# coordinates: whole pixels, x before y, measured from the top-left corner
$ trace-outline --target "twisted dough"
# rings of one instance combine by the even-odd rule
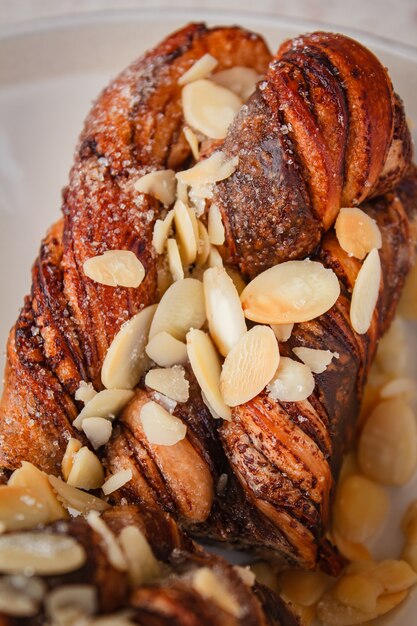
[[[261,586],[248,587],[242,580],[236,570],[219,557],[209,554],[181,533],[173,520],[159,510],[148,510],[129,505],[109,509],[102,514],[102,519],[117,539],[125,527],[137,527],[148,542],[155,556],[166,567],[160,579],[131,587],[127,572],[119,569],[109,556],[109,551],[101,535],[81,517],[67,521],[61,521],[36,530],[37,533],[51,533],[73,537],[84,549],[88,559],[81,568],[66,574],[45,577],[44,582],[48,591],[69,585],[93,585],[97,594],[97,609],[99,613],[112,614],[127,607],[131,610],[130,621],[145,626],[167,626],[173,623],[178,626],[297,626],[298,622],[283,601]],[[223,609],[213,600],[200,594],[193,586],[193,574],[203,566],[213,572],[234,603],[237,610],[230,612]],[[38,615],[24,620],[25,626],[35,626],[46,623],[47,617],[41,607]],[[17,626],[23,620],[5,615],[0,608],[0,626]]]
[[[314,321],[296,326],[289,346],[305,345],[337,351],[341,357],[316,379],[315,393],[304,403],[276,403],[262,395],[233,411],[233,423],[221,425],[211,417],[191,374],[191,400],[174,412],[188,424],[187,437],[177,446],[165,447],[149,444],[141,428],[140,407],[152,394],[141,386],[121,417],[102,458],[109,471],[130,467],[134,477],[117,496],[166,509],[190,532],[238,545],[270,548],[287,561],[312,568],[321,557],[334,572],[338,565],[323,538],[343,445],[348,444],[367,371],[378,340],[391,319],[414,249],[413,223],[417,194],[414,174],[397,186],[410,162],[410,142],[402,108],[380,63],[361,46],[342,36],[317,34],[287,44],[231,127],[222,148],[227,154],[240,155],[236,174],[215,187],[214,198],[221,208],[228,235],[224,255],[250,276],[280,261],[313,253],[339,276],[342,286],[341,296],[332,310]],[[218,70],[241,64],[264,74],[271,57],[261,38],[236,28],[207,30],[203,25],[191,25],[173,35],[121,74],[102,94],[87,119],[64,198],[63,219],[49,231],[33,269],[32,292],[9,339],[5,388],[0,410],[1,431],[0,464],[8,472],[26,458],[48,472],[57,474],[69,436],[83,437],[70,426],[81,407],[73,399],[81,380],[92,381],[96,389],[101,389],[100,371],[107,349],[123,322],[157,299],[157,258],[151,242],[154,221],[163,210],[153,198],[133,192],[133,182],[145,172],[166,167],[183,168],[190,162],[190,150],[184,138],[178,78],[207,51],[218,59]],[[360,264],[343,253],[331,231],[318,245],[342,204],[356,203],[396,185],[396,191],[374,200],[365,208],[376,218],[382,233],[383,284],[371,327],[367,334],[359,337],[352,330],[348,316],[350,292]],[[83,261],[108,249],[132,249],[146,268],[146,277],[138,289],[112,288],[88,280],[82,271]]]

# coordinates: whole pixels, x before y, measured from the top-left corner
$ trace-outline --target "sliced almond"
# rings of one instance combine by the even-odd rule
[[[307,365],[298,362],[288,357],[281,357],[277,371],[267,387],[270,397],[276,400],[287,402],[296,402],[306,400],[313,392],[315,385],[314,378],[310,369]]]
[[[0,581],[0,613],[2,616],[3,624],[8,624],[13,623],[4,616],[10,616],[22,618],[35,616],[39,610],[39,605],[42,598],[35,598],[27,593],[27,585],[22,583],[21,577],[3,576]]]
[[[132,391],[120,389],[106,389],[96,394],[89,402],[88,402],[74,421],[73,426],[80,430],[82,429],[82,423],[85,418],[90,417],[97,417],[114,418],[124,407],[134,395]]]
[[[67,512],[63,508],[57,499],[50,485],[46,474],[37,468],[32,464],[23,460],[20,468],[14,471],[8,482],[9,486],[27,487],[37,502],[42,502],[49,512],[48,518],[48,522],[52,522],[67,517]]]
[[[381,233],[375,220],[373,219],[362,210],[356,207],[341,208],[336,220],[335,227],[336,235],[339,243],[343,250],[349,255],[361,260],[374,248],[379,249],[382,245]]]
[[[146,352],[150,358],[158,365],[162,367],[169,367],[176,365],[184,364],[188,361],[187,349],[185,344],[166,332],[160,332],[153,337],[146,346]]]
[[[226,420],[231,420],[231,409],[225,404],[220,391],[220,383],[221,365],[219,356],[212,341],[208,335],[202,331],[195,329],[191,329],[187,335],[187,350],[191,366],[204,396],[215,414]]]
[[[198,221],[198,228],[197,251],[196,264],[200,266],[204,265],[208,258],[210,251],[210,243],[207,231],[204,225],[199,219]]]
[[[120,571],[127,571],[128,567],[126,559],[113,533],[104,521],[96,511],[91,511],[87,516],[87,521],[90,526],[101,538],[105,546],[108,558],[111,565]]]
[[[83,419],[82,429],[95,450],[106,444],[110,439],[112,432],[112,425],[110,421],[104,418],[98,417],[92,417]]]
[[[140,416],[144,432],[150,444],[171,446],[184,439],[186,435],[187,428],[180,419],[172,415],[160,405],[153,401],[151,401],[143,405]]]
[[[370,326],[377,301],[379,293],[381,277],[381,265],[378,251],[375,247],[367,256],[360,270],[356,279],[352,294],[350,313],[350,318],[353,329],[359,334],[363,334],[367,332]]]
[[[327,269],[319,262],[307,260],[284,262],[263,272],[250,282],[241,295],[241,300],[244,311],[247,318],[259,323],[270,324],[279,324],[309,321],[328,311],[335,303],[340,293],[340,287],[338,279],[331,269]]]
[[[171,368],[150,370],[145,377],[145,384],[152,389],[153,389],[178,402],[186,402],[189,397],[189,383],[185,376],[185,372],[183,367],[177,365]]]
[[[397,377],[404,376],[407,370],[407,359],[408,335],[401,318],[395,317],[388,330],[379,342],[375,361],[378,368],[382,373],[391,377]]]
[[[352,626],[362,624],[388,612],[403,601],[407,595],[407,591],[403,591],[395,594],[387,594],[379,596],[377,600],[374,612],[366,612],[352,606],[348,606],[339,601],[333,594],[327,593],[318,604],[317,611],[317,615],[324,625],[329,626]]]
[[[58,498],[65,508],[75,510],[82,514],[85,514],[92,510],[101,512],[109,508],[109,504],[101,499],[66,483],[57,477],[50,475],[48,479]]]
[[[215,246],[211,245],[210,248],[208,259],[208,266],[212,268],[213,267],[222,268],[223,266],[223,260],[218,250]]]
[[[197,137],[191,128],[187,126],[185,126],[183,130],[184,134],[185,137],[191,149],[195,161],[199,161],[199,143]]]
[[[122,487],[131,480],[133,475],[131,469],[127,469],[125,470],[121,470],[109,477],[102,486],[103,493],[107,496],[114,492]]]
[[[333,358],[339,358],[339,354],[328,350],[313,349],[311,348],[301,346],[293,348],[293,351],[302,362],[309,367],[312,372],[318,374],[324,372],[331,362]]]
[[[341,535],[333,528],[331,534],[332,541],[339,551],[341,555],[350,561],[370,562],[372,561],[372,557],[368,549],[362,543],[350,541]]]
[[[118,286],[136,288],[140,285],[145,276],[145,268],[133,252],[128,250],[109,250],[100,255],[91,258],[85,261],[83,265],[84,274],[92,280],[101,284],[114,287]]]
[[[176,173],[177,180],[194,187],[201,186],[218,182],[227,178],[236,170],[238,163],[238,156],[228,159],[222,151],[216,151],[209,157],[199,162],[192,168]]]
[[[334,521],[337,529],[343,537],[354,542],[364,542],[369,539],[379,530],[386,519],[388,508],[388,497],[384,490],[379,486],[368,479],[359,475],[352,475],[345,479],[338,489],[336,496],[334,514]]]
[[[284,572],[280,577],[281,590],[285,597],[291,601],[304,606],[311,606],[317,603],[325,591],[329,583],[329,579],[326,575],[319,571],[308,571],[296,569],[291,569]]]
[[[158,254],[162,254],[164,252],[165,246],[171,230],[174,218],[174,210],[170,210],[162,221],[161,219],[156,220],[153,231],[153,235],[152,242],[153,246]]]
[[[250,568],[250,566],[240,566],[236,565],[232,567],[239,576],[246,586],[250,587],[254,586],[256,581],[256,577],[254,573]]]
[[[416,390],[416,385],[414,380],[410,378],[401,377],[392,380],[383,386],[380,391],[380,397],[383,399],[387,399],[394,398],[400,396],[410,396],[415,394]]]
[[[166,332],[170,334],[180,341],[184,340],[187,333],[190,328],[200,328],[204,323],[206,318],[203,287],[201,281],[191,278],[185,278],[172,284],[165,293],[159,304],[152,322],[149,334],[149,339],[162,332]]]
[[[378,597],[382,592],[382,585],[371,576],[357,574],[343,575],[335,586],[333,592],[336,598],[345,605],[369,613],[375,613]]]
[[[187,124],[208,137],[214,139],[222,139],[226,136],[228,128],[242,105],[242,100],[235,93],[208,80],[204,79],[200,79],[186,85],[182,91],[182,102],[184,117]]]
[[[121,531],[119,537],[119,542],[128,564],[128,569],[130,581],[132,586],[137,586],[154,581],[161,575],[161,565],[155,557],[149,544],[145,536],[137,526],[126,526]]]
[[[31,490],[27,487],[4,485],[0,485],[0,517],[3,526],[3,530],[14,530],[29,529],[41,524],[46,524],[50,522],[50,512],[46,503],[42,500],[35,497]]]
[[[212,81],[228,89],[238,95],[245,102],[251,94],[255,91],[257,83],[261,78],[254,69],[240,66],[236,66],[216,73],[211,77]]]
[[[417,574],[407,562],[403,560],[388,559],[377,564],[370,574],[370,576],[382,586],[383,593],[395,593],[406,590],[416,584],[417,580]]]
[[[414,264],[407,277],[398,306],[398,310],[399,314],[410,320],[417,320],[417,263],[414,262]]]
[[[194,182],[188,183],[192,185],[188,192],[188,197],[191,203],[196,216],[199,218],[205,213],[206,209],[207,200],[213,199],[214,183],[210,182],[198,182],[203,175],[203,179],[207,174],[212,176],[213,164],[211,160],[207,165],[203,166],[192,172],[193,176],[195,178]],[[186,172],[190,170],[188,170],[179,173],[181,177]],[[184,185],[187,183],[179,181],[178,184],[183,184]],[[210,168],[207,173],[205,168],[209,168],[210,165]],[[198,174],[197,178],[193,175]],[[203,161],[199,161],[201,164]]]
[[[69,475],[72,468],[74,457],[77,452],[81,449],[82,443],[78,440],[72,437],[67,444],[66,450],[63,457],[61,465],[62,474],[65,480],[67,480]]]
[[[173,281],[178,281],[184,279],[184,271],[181,258],[179,247],[176,240],[170,237],[167,242],[167,248],[168,262],[170,271]]]
[[[217,66],[218,62],[212,55],[206,53],[199,59],[179,78],[178,83],[180,85],[184,85],[191,82],[204,78],[213,71],[213,69]]]
[[[195,261],[197,253],[197,240],[196,240],[194,227],[191,216],[186,205],[181,200],[177,200],[174,206],[174,218],[177,238],[181,252],[182,262],[187,266],[191,264]]]
[[[44,531],[39,532],[11,533],[0,537],[0,572],[10,574],[25,574],[29,571],[33,574],[49,576],[64,574],[74,571],[83,566],[86,561],[86,554],[84,548],[72,537]]]
[[[50,591],[45,600],[45,608],[47,616],[53,623],[61,626],[75,624],[80,620],[81,624],[84,617],[94,615],[98,609],[97,590],[95,586],[84,584],[72,584],[70,585],[62,585]]]
[[[69,485],[87,490],[100,488],[104,481],[104,471],[101,463],[94,453],[86,447],[83,447],[75,454],[72,468],[67,481]]]
[[[361,470],[366,476],[384,485],[403,485],[411,478],[417,468],[417,426],[415,416],[410,406],[400,398],[395,398],[379,403],[364,424],[359,440],[358,451],[358,459]]]
[[[209,209],[208,220],[208,233],[211,244],[216,245],[222,245],[225,241],[225,229],[222,221],[222,217],[218,205],[212,202]]]
[[[205,598],[210,600],[223,610],[237,618],[242,615],[242,610],[241,606],[237,600],[227,588],[224,582],[220,580],[212,570],[207,567],[202,567],[195,571],[192,578],[192,585],[199,594]]]
[[[158,305],[150,305],[135,315],[131,319],[124,323],[110,345],[103,363],[101,373],[102,384],[107,388],[115,390],[132,389],[136,386],[149,364],[149,360],[145,352],[145,348],[151,323]],[[95,396],[91,402],[101,402],[101,398]],[[106,416],[99,413],[90,414],[90,416]],[[91,409],[92,405],[87,404],[84,410]],[[116,396],[107,394],[107,400]],[[124,400],[129,396],[123,395]]]
[[[91,382],[81,381],[78,388],[75,393],[75,400],[82,401],[85,405],[89,401],[95,396],[97,392],[95,391],[93,386]]]
[[[148,194],[156,198],[166,206],[170,206],[175,201],[176,183],[175,172],[169,169],[150,172],[137,180],[134,185],[135,190],[139,192]]]
[[[294,323],[290,323],[288,324],[272,324],[270,325],[276,337],[279,342],[286,342],[290,337],[293,331]]]
[[[226,356],[243,335],[247,332],[246,324],[238,293],[231,278],[229,276],[224,268],[213,267],[206,270],[203,279],[206,310],[210,333],[220,353],[224,356]]]
[[[271,328],[264,326],[255,326],[242,336],[228,354],[223,365],[220,380],[220,389],[225,403],[231,407],[243,404],[253,398],[264,389],[276,372],[280,360],[277,340]]]
[[[245,287],[246,287],[246,283],[238,270],[235,269],[227,266],[226,270],[228,274],[232,280],[239,295],[240,297],[240,295]]]

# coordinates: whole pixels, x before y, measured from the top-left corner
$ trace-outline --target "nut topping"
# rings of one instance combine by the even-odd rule
[[[185,120],[188,125],[212,139],[222,139],[226,136],[228,128],[242,105],[242,99],[231,91],[206,79],[200,79],[186,85],[182,91],[182,103],[184,116]]]
[[[133,252],[128,250],[109,250],[100,255],[92,257],[84,262],[83,267],[84,274],[92,280],[101,284],[114,287],[119,286],[124,287],[137,288],[141,283],[145,276],[145,268]]]
[[[160,170],[148,173],[137,180],[134,185],[135,190],[139,192],[148,194],[154,197],[166,206],[170,206],[175,201],[176,183],[175,172],[172,170]]]
[[[360,270],[356,279],[352,294],[350,313],[351,324],[354,330],[359,334],[363,334],[367,332],[370,326],[378,298],[381,279],[381,265],[378,251],[375,247],[366,258]]]
[[[180,419],[172,415],[160,405],[153,401],[151,401],[143,405],[140,416],[144,432],[150,444],[172,446],[185,438],[186,434],[187,428]]]

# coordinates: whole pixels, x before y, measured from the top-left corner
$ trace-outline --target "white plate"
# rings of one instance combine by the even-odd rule
[[[154,45],[170,32],[189,21],[208,21],[211,25],[237,23],[262,33],[274,50],[284,38],[292,37],[309,30],[324,29],[323,25],[295,20],[283,20],[270,15],[230,14],[219,12],[165,11],[147,10],[97,14],[25,24],[0,30],[0,343],[3,353],[8,330],[16,319],[18,309],[30,287],[30,267],[37,254],[40,240],[48,226],[59,217],[60,191],[66,183],[76,140],[92,101],[107,82],[144,50]],[[395,88],[404,100],[408,117],[417,123],[417,97],[415,91],[417,71],[417,50],[346,29],[346,33],[358,39],[373,50],[389,69]],[[404,488],[392,490],[392,513],[383,532],[376,543],[377,557],[398,557],[402,541],[399,529],[399,521],[407,502],[417,494],[417,479]],[[379,623],[394,626],[413,626],[417,609],[417,594]],[[0,366],[3,370],[4,359],[3,354]]]

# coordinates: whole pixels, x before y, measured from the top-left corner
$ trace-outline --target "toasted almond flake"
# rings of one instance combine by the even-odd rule
[[[249,401],[262,391],[275,374],[280,360],[278,344],[272,329],[265,326],[255,326],[243,335],[228,354],[223,365],[220,380],[220,389],[225,403],[231,407],[239,405]]]
[[[106,444],[110,439],[112,432],[112,423],[107,419],[99,417],[91,417],[83,420],[82,429],[95,450]]]
[[[168,262],[170,271],[173,281],[178,281],[184,279],[184,271],[181,258],[179,247],[176,240],[170,237],[167,242],[167,248]]]
[[[102,486],[102,491],[106,496],[110,494],[124,486],[128,482],[132,479],[133,474],[131,468],[126,470],[121,470],[114,474],[109,477]]]
[[[228,178],[236,170],[238,163],[238,156],[228,159],[223,151],[216,151],[209,157],[199,162],[192,168],[176,173],[177,180],[195,187],[203,187],[208,184],[212,184]],[[205,195],[208,198],[211,192],[211,187]]]
[[[74,455],[82,448],[82,443],[78,440],[72,437],[67,444],[66,450],[63,457],[61,465],[62,474],[65,480],[67,480],[73,465]]]
[[[214,83],[211,80],[201,79],[186,85],[182,91],[182,102],[184,117],[187,124],[208,137],[214,139],[222,139],[226,136],[228,128],[236,115],[242,106],[242,102],[241,98],[231,91]]]
[[[188,196],[196,216],[199,218],[205,213],[207,201],[213,197],[214,183],[209,183],[201,184],[195,181],[189,190]],[[200,168],[197,173],[200,175],[202,170]]]
[[[176,185],[175,171],[167,169],[169,170],[166,170],[153,171],[143,176],[135,182],[134,187],[136,191],[148,194],[154,197],[166,206],[170,205],[175,201]]]
[[[150,444],[170,446],[174,445],[185,438],[186,434],[187,428],[180,419],[172,415],[160,405],[153,401],[151,401],[143,405],[140,416],[144,432]]]
[[[382,245],[382,240],[379,228],[375,220],[373,219],[362,210],[356,207],[349,208],[341,208],[335,223],[335,230],[338,241],[343,250],[349,255],[361,260],[374,248],[379,249]]]
[[[231,409],[225,404],[220,391],[220,383],[221,365],[219,356],[212,341],[208,335],[202,331],[195,329],[191,329],[187,335],[187,350],[191,366],[201,389],[207,401],[217,415],[226,420],[231,420]]]
[[[372,318],[378,298],[381,278],[381,265],[378,251],[375,247],[367,256],[360,270],[356,279],[352,294],[350,313],[350,318],[353,329],[359,334],[363,334],[367,332],[371,324]]]
[[[83,447],[75,454],[72,468],[67,481],[68,484],[75,487],[88,490],[100,488],[104,481],[104,471],[100,461],[91,450],[86,447]]]
[[[208,220],[208,233],[211,244],[216,245],[222,245],[225,240],[225,229],[222,221],[222,217],[218,205],[212,202],[209,209]]]
[[[199,143],[197,138],[195,134],[191,128],[187,126],[185,126],[183,130],[184,134],[185,137],[191,149],[194,158],[197,162],[199,159]]]
[[[29,571],[33,574],[52,576],[68,573],[78,569],[83,566],[86,560],[85,549],[72,537],[57,534],[47,531],[40,532],[11,533],[0,537],[0,572],[10,574],[25,574]]]
[[[52,522],[67,517],[67,514],[57,499],[50,485],[46,474],[37,468],[32,464],[23,460],[20,468],[14,471],[7,484],[11,486],[23,487],[29,489],[33,498],[38,502],[42,502],[48,512],[48,522]]]
[[[329,578],[323,573],[319,571],[308,571],[297,569],[289,569],[280,576],[280,581],[282,592],[290,601],[303,606],[311,606],[316,604],[323,594],[329,584]]]
[[[403,601],[406,597],[408,592],[404,591],[393,594],[385,594],[378,597],[376,605],[375,611],[371,612],[362,611],[352,606],[348,606],[339,601],[332,593],[326,593],[317,605],[317,616],[325,625],[338,626],[352,626],[362,624],[388,612]]]
[[[186,205],[181,200],[177,200],[174,207],[174,217],[176,232],[176,236],[180,247],[182,262],[187,266],[191,264],[195,261],[197,253],[197,240],[196,240],[194,227],[191,216]]]
[[[215,73],[211,78],[212,81],[230,90],[246,101],[255,90],[257,82],[261,79],[261,76],[256,73],[256,71],[251,68],[237,66]]]
[[[294,323],[290,323],[288,324],[272,324],[270,325],[276,337],[279,342],[286,342],[290,337],[293,331]]]
[[[404,376],[407,371],[407,358],[408,336],[403,322],[399,317],[395,317],[388,330],[382,338],[379,343],[375,359],[376,365],[382,372],[382,373],[391,377],[397,377]]]
[[[170,334],[180,341],[184,340],[187,333],[190,328],[199,328],[204,324],[206,317],[204,299],[203,284],[199,280],[191,278],[185,278],[174,283],[166,291],[159,304],[152,322],[149,334],[149,340],[164,331]]]
[[[417,468],[417,426],[415,416],[410,406],[400,398],[395,398],[379,403],[364,424],[359,440],[358,449],[358,461],[362,472],[368,477],[383,485],[403,485],[411,478]]]
[[[302,362],[309,367],[312,372],[318,374],[324,372],[331,362],[333,358],[339,358],[339,354],[336,352],[332,352],[329,350],[314,349],[301,346],[293,348],[293,351]]]
[[[11,577],[3,576],[0,581],[0,614],[15,617],[30,617],[35,616],[38,612],[40,599],[31,597],[27,592],[26,585],[21,587],[21,584],[17,584],[16,577]],[[5,617],[3,623],[6,624],[10,623]]]
[[[127,562],[130,582],[132,586],[136,586],[151,582],[159,577],[161,573],[161,566],[155,557],[149,544],[145,536],[137,526],[126,526],[121,531],[119,537],[119,541]]]
[[[377,598],[382,592],[382,585],[376,580],[370,576],[358,574],[343,575],[335,586],[333,592],[336,598],[343,604],[368,613],[372,613],[376,610]]]
[[[210,248],[208,259],[208,263],[209,267],[214,268],[212,267],[222,268],[223,266],[223,260],[218,250],[215,246],[211,245]]]
[[[83,514],[85,514],[92,510],[95,510],[101,512],[109,508],[109,504],[101,499],[66,483],[60,479],[50,474],[48,477],[50,483],[62,505],[67,509],[75,510]]]
[[[70,585],[62,585],[50,591],[45,600],[45,610],[48,617],[53,623],[61,626],[82,623],[84,617],[94,615],[98,609],[97,590],[93,585],[81,584],[72,584]]]
[[[124,407],[134,395],[132,391],[121,389],[106,389],[96,394],[89,402],[88,402],[74,421],[73,426],[80,430],[82,429],[82,421],[88,417],[103,417],[111,419],[115,417]]]
[[[387,495],[381,487],[363,476],[353,475],[346,478],[337,490],[334,511],[334,520],[336,528],[342,536],[351,541],[362,543],[369,539],[380,529],[386,518],[389,503]]]
[[[97,393],[94,388],[91,382],[81,381],[78,388],[75,393],[75,400],[81,401],[85,404],[93,398]]]
[[[83,267],[84,274],[92,280],[101,284],[114,287],[119,286],[124,287],[137,288],[141,283],[145,276],[145,269],[143,265],[134,253],[128,250],[109,250],[100,255],[96,256],[89,259],[84,262]]]
[[[187,363],[188,358],[186,345],[168,333],[163,331],[154,336],[149,342],[146,347],[146,352],[151,360],[161,367],[168,367]]]
[[[217,59],[210,54],[206,53],[199,59],[179,78],[178,83],[180,85],[184,85],[191,82],[204,78],[211,73],[218,63]]]
[[[197,220],[198,231],[197,246],[197,254],[196,261],[197,265],[204,265],[206,262],[210,253],[210,242],[207,230],[203,223]]]
[[[149,371],[145,378],[145,384],[152,389],[153,389],[178,402],[186,402],[189,397],[189,383],[185,376],[185,371],[183,367],[177,365],[173,367],[164,369],[154,369]]]
[[[101,377],[103,385],[107,388],[115,391],[132,389],[136,386],[149,364],[149,360],[145,352],[145,348],[151,323],[158,305],[150,305],[135,315],[121,326],[120,330],[114,338],[107,352],[102,366]],[[90,406],[90,416],[108,417],[101,412],[91,413],[91,405],[87,404],[84,410],[87,411]],[[117,402],[116,395],[107,394],[106,401]],[[130,399],[129,395],[121,394],[121,409],[126,399]],[[101,398],[96,395],[92,402],[101,402]],[[117,405],[117,412],[120,410]],[[114,412],[110,409],[110,413]]]
[[[247,331],[246,324],[238,293],[231,278],[228,275],[225,269],[214,267],[206,270],[203,279],[206,310],[210,333],[220,353],[225,357],[239,340]]]
[[[4,530],[16,530],[33,528],[39,524],[45,524],[50,522],[50,513],[47,504],[42,500],[38,499],[39,495],[35,497],[31,490],[26,487],[6,485],[0,485],[0,518],[2,522]]]
[[[226,583],[219,579],[213,571],[207,567],[202,567],[194,572],[192,578],[192,585],[197,592],[203,597],[210,600],[223,610],[237,618],[241,617],[242,610],[238,601],[234,598],[232,594],[227,588]]]
[[[417,580],[417,574],[406,561],[402,560],[389,559],[377,563],[373,570],[370,572],[370,576],[378,582],[379,582],[382,587],[383,593],[395,593],[406,590],[416,584]]]
[[[163,220],[160,219],[156,220],[153,231],[153,235],[152,242],[153,246],[158,254],[162,254],[164,252],[165,246],[171,230],[174,218],[174,211],[175,210],[171,209]]]
[[[398,305],[398,313],[407,319],[412,320],[417,320],[417,263],[415,262],[407,277]]]
[[[115,536],[105,522],[96,511],[92,511],[87,515],[86,519],[91,528],[100,536],[104,543],[109,561],[112,566],[120,571],[127,571],[128,567],[126,559],[117,541]]]
[[[188,193],[188,186],[183,182],[179,180],[177,182],[177,191],[176,198],[181,200],[184,204],[188,205],[189,200]]]
[[[226,267],[226,271],[232,280],[237,291],[239,295],[239,297],[243,290],[246,286],[246,284],[244,280],[239,271],[235,269],[230,267]]]
[[[284,324],[298,322],[309,321],[328,311],[335,303],[340,293],[340,287],[338,279],[331,269],[326,269],[321,263],[307,260],[284,262],[263,272],[250,282],[241,295],[241,301],[246,317],[255,322],[267,324]]]
[[[343,537],[333,528],[331,532],[331,537],[332,541],[339,551],[341,555],[351,562],[358,561],[362,563],[372,561],[372,556],[367,548],[361,543],[357,542],[353,542]]]
[[[272,399],[286,402],[296,402],[305,400],[312,394],[315,384],[314,378],[310,369],[307,365],[298,362],[288,357],[281,357],[277,371],[267,387],[269,394]]]
[[[408,396],[416,394],[416,384],[413,379],[402,377],[404,378],[396,378],[390,381],[381,388],[380,393],[380,397],[383,399],[387,399],[392,398],[398,396]]]
[[[254,586],[256,581],[256,577],[254,573],[252,571],[249,566],[240,566],[236,565],[232,567],[238,574],[239,576],[246,586],[250,587]]]

